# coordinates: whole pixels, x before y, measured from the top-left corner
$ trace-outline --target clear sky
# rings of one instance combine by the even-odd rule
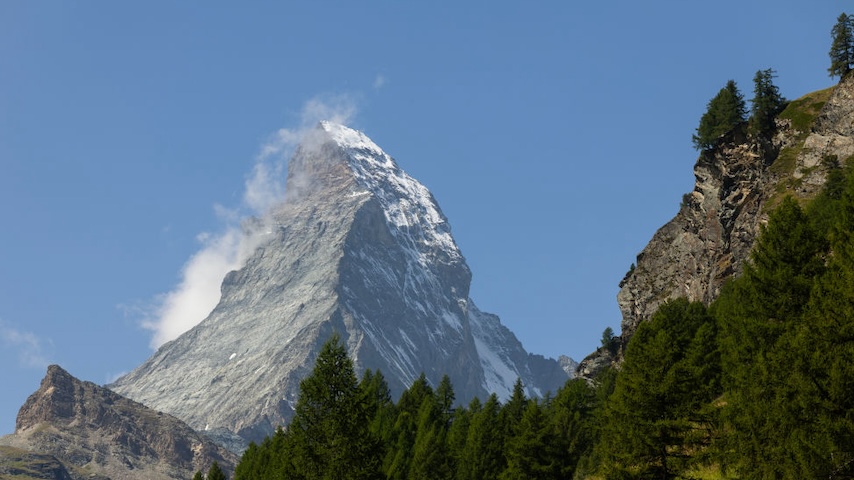
[[[365,132],[408,172],[432,189],[473,272],[472,297],[482,310],[498,314],[529,351],[555,357],[564,353],[578,360],[596,348],[605,326],[619,331],[618,283],[656,229],[677,213],[680,198],[693,187],[691,136],[709,100],[731,78],[749,100],[755,71],[774,67],[782,94],[792,99],[835,83],[827,74],[831,27],[848,2],[776,0],[737,1],[351,2],[198,1],[88,2],[6,0],[0,4],[0,432],[12,432],[17,409],[37,387],[48,363],[58,363],[79,378],[102,384],[142,363],[151,353],[152,330],[146,328],[185,279],[186,264],[251,212],[245,193],[264,150],[280,133],[298,130],[324,106],[337,115],[346,110],[349,125]]]

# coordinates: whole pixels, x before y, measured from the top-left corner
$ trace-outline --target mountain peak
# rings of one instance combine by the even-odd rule
[[[330,139],[342,147],[348,149],[374,152],[380,154],[384,153],[381,148],[362,132],[351,128],[344,125],[329,121],[320,121],[318,127],[329,135]]]
[[[285,203],[274,211],[275,229],[239,270],[227,274],[219,303],[205,321],[163,347],[142,365],[110,387],[141,402],[174,415],[207,434],[228,432],[258,442],[292,417],[300,380],[307,374],[321,345],[335,332],[341,336],[358,370],[381,369],[393,394],[398,395],[423,373],[436,386],[446,373],[451,379],[459,402],[494,392],[507,397],[520,377],[534,396],[561,386],[568,377],[556,361],[530,357],[516,338],[494,315],[479,311],[469,296],[471,273],[451,234],[449,224],[429,190],[406,172],[365,134],[334,122],[322,122],[304,138],[289,162]]]

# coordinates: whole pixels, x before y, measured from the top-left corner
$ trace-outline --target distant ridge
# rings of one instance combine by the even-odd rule
[[[155,411],[90,382],[81,382],[57,365],[51,365],[39,389],[28,398],[17,416],[15,433],[0,439],[0,462],[0,473],[5,459],[16,458],[47,476],[36,478],[79,479],[156,479],[191,478],[196,470],[207,470],[215,460],[224,470],[233,471],[238,459],[235,455],[195,432],[188,426],[172,416]]]

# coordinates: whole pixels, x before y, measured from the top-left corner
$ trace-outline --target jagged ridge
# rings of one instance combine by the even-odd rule
[[[246,440],[259,440],[291,417],[300,379],[308,373],[319,347],[335,330],[341,335],[358,369],[381,369],[395,395],[401,393],[422,371],[432,383],[449,374],[460,402],[493,392],[506,397],[519,377],[534,395],[554,390],[569,378],[556,361],[528,354],[510,331],[494,316],[480,312],[468,297],[471,273],[451,235],[450,226],[429,191],[406,173],[364,134],[343,126],[324,122],[306,137],[289,163],[286,199],[258,231],[266,239],[241,269],[226,276],[221,301],[207,319],[177,339],[162,346],[149,360],[110,387],[139,401],[182,418],[195,428],[221,436],[236,433]]]
[[[155,411],[90,382],[82,382],[58,366],[52,365],[48,369],[39,389],[30,396],[20,410],[16,420],[15,434],[0,438],[0,444],[16,448],[5,452],[7,457],[12,454],[29,458],[30,462],[44,465],[40,470],[49,478],[154,479],[190,478],[195,470],[205,470],[216,460],[227,472],[235,467],[237,460],[236,456],[196,433],[188,426],[174,417]],[[57,465],[51,458],[62,464]]]

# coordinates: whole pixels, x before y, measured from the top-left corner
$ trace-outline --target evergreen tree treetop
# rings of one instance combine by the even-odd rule
[[[695,134],[692,138],[694,146],[699,150],[706,151],[710,150],[718,144],[720,138],[744,123],[747,113],[745,101],[734,80],[729,80],[723,88],[709,101],[706,113],[702,116]]]
[[[837,18],[837,22],[831,30],[832,42],[829,54],[831,62],[828,72],[831,77],[843,77],[851,70],[854,65],[854,17],[843,13]]]
[[[755,137],[762,137],[769,138],[774,132],[776,128],[775,121],[776,116],[784,109],[786,102],[781,95],[777,86],[772,82],[776,75],[774,70],[769,68],[764,70],[757,71],[754,77],[754,96],[751,100],[752,107],[751,108],[752,113],[749,122],[749,131]]]

